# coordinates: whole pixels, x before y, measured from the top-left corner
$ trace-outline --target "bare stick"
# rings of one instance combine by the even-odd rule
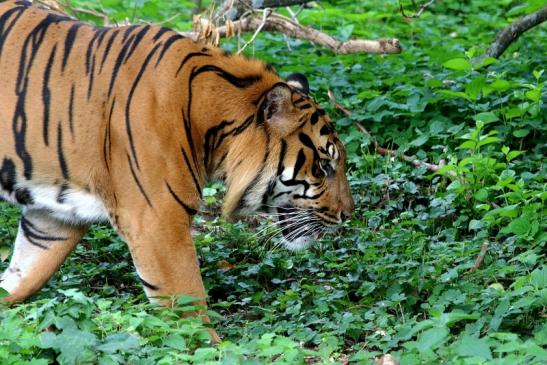
[[[354,122],[358,129],[369,137],[373,146],[374,146],[375,151],[382,155],[387,156],[392,156],[397,157],[402,160],[408,162],[412,164],[416,167],[423,167],[430,171],[435,172],[445,165],[443,160],[437,165],[428,163],[403,154],[397,153],[397,151],[385,148],[380,146],[376,140],[371,134],[360,122],[354,121]],[[351,116],[352,113],[335,100],[333,93],[328,89],[328,96],[331,101],[335,107],[337,109],[347,116]],[[447,172],[451,173],[452,171]]]
[[[238,50],[237,54],[239,54],[250,44],[255,40],[257,36],[264,26],[266,22],[267,18],[271,13],[271,9],[268,8],[263,10],[263,16],[261,24],[259,25],[249,41],[248,41]]]
[[[403,17],[407,19],[418,18],[422,15],[425,10],[435,2],[435,0],[430,0],[430,1],[421,5],[417,13],[413,15],[407,15],[405,14],[403,6],[399,0],[400,11]],[[414,6],[416,7],[416,5],[414,1],[412,1]]]
[[[402,47],[397,39],[388,39],[372,40],[356,39],[343,42],[327,34],[310,27],[300,25],[291,19],[276,13],[272,13],[263,24],[261,17],[256,14],[252,14],[233,23],[236,29],[244,32],[254,31],[260,27],[264,30],[274,32],[280,32],[295,38],[303,39],[307,39],[315,43],[326,47],[339,54],[360,53],[391,54],[401,53]],[[227,30],[225,26],[216,28],[221,36],[225,36]]]
[[[480,251],[475,261],[474,266],[467,272],[470,273],[474,272],[479,269],[483,262],[484,258],[489,246],[489,242],[485,241],[481,246]]]
[[[509,46],[509,45],[523,33],[547,20],[547,5],[541,9],[533,13],[523,17],[513,23],[506,28],[498,32],[494,41],[483,55],[479,57],[479,62],[483,60],[487,57],[491,57],[498,58]]]

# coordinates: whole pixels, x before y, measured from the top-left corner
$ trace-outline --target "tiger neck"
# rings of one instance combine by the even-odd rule
[[[257,91],[241,90],[239,94],[231,95],[232,100],[237,101],[238,104],[224,109],[224,114],[216,116],[217,123],[208,124],[202,130],[203,165],[207,179],[220,179],[225,181],[227,188],[223,210],[223,216],[231,217],[233,212],[241,210],[243,197],[254,196],[250,199],[260,205],[262,193],[273,170],[268,162],[268,157],[273,144],[265,128],[258,112],[265,93],[270,90],[274,82],[263,84]],[[219,110],[223,110],[223,106],[218,105]],[[253,210],[250,206],[246,208]],[[212,104],[211,108],[216,108]]]

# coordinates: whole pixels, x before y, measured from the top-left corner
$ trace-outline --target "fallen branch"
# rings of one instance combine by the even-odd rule
[[[260,26],[264,30],[272,32],[280,32],[292,37],[300,39],[306,39],[330,49],[334,52],[339,54],[360,53],[389,54],[401,53],[402,47],[397,39],[364,40],[360,39],[350,40],[343,42],[327,34],[307,26],[301,25],[291,19],[276,13],[271,13],[264,22],[261,16],[254,13],[232,23],[236,30],[244,32],[256,31]],[[228,30],[226,26],[215,28],[221,36],[225,36]]]
[[[498,32],[494,41],[485,53],[478,58],[479,63],[483,60],[488,57],[498,58],[509,46],[509,45],[523,33],[547,20],[547,5],[541,9],[531,14],[525,16],[514,22],[506,28]]]
[[[371,134],[360,122],[354,121],[354,122],[358,129],[369,137],[373,146],[375,151],[381,155],[388,156],[392,156],[397,157],[402,160],[408,162],[412,164],[416,167],[424,167],[429,171],[436,172],[445,165],[445,161],[441,160],[437,165],[428,163],[403,154],[398,153],[397,151],[385,148],[380,146],[376,140]],[[351,116],[352,113],[335,100],[333,93],[328,89],[328,96],[335,108],[339,110],[347,116]]]
[[[474,272],[479,269],[483,262],[484,258],[489,246],[489,242],[485,241],[481,246],[480,251],[475,261],[474,266],[467,272],[470,273]]]

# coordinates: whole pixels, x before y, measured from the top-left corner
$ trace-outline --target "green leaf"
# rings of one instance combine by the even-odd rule
[[[139,342],[138,338],[128,333],[116,333],[106,337],[101,345],[97,346],[97,349],[101,351],[106,353],[113,354],[117,352],[125,352],[129,350],[139,348]]]
[[[526,129],[519,129],[521,130],[517,130],[513,131],[513,135],[518,138],[522,138],[526,136],[530,133],[530,130]]]
[[[491,136],[487,136],[489,137],[482,137],[477,145],[477,147],[479,147],[490,144],[498,142],[502,141],[501,140],[500,138]]]
[[[449,332],[448,328],[444,327],[435,327],[427,330],[421,334],[418,338],[416,342],[416,346],[418,350],[422,353],[435,349],[444,343],[447,339]]]
[[[499,118],[492,112],[481,112],[474,116],[473,119],[478,122],[482,122],[485,124],[491,123],[499,120]]]
[[[530,280],[532,285],[533,285],[539,289],[547,288],[547,266],[543,266],[534,270],[530,275]]]
[[[454,345],[454,350],[457,355],[464,357],[479,357],[486,360],[491,360],[492,356],[490,348],[485,338],[480,339],[466,334],[464,334],[462,338]]]
[[[471,63],[468,59],[462,58],[455,58],[445,62],[443,65],[445,67],[454,70],[461,70],[468,71],[472,70]]]
[[[526,218],[522,216],[514,220],[501,230],[502,233],[512,233],[518,236],[523,236],[527,234],[531,228],[529,220]]]

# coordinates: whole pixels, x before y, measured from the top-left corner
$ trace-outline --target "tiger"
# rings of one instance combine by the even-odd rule
[[[223,50],[186,37],[168,28],[155,25],[132,25],[116,27],[100,27],[84,23],[62,14],[34,6],[30,2],[18,0],[0,2],[0,197],[7,202],[19,205],[22,212],[9,264],[0,277],[0,286],[9,294],[2,300],[8,304],[23,301],[43,287],[83,237],[92,223],[108,222],[127,244],[138,276],[150,301],[169,306],[169,296],[184,295],[196,298],[196,303],[206,303],[206,297],[191,231],[193,216],[199,211],[205,183],[220,179],[227,185],[221,214],[229,219],[265,213],[282,229],[280,234],[287,249],[305,249],[329,229],[348,219],[355,208],[346,173],[346,152],[327,113],[310,97],[308,79],[299,72],[282,79],[274,68],[261,61],[242,55],[233,55]]]

